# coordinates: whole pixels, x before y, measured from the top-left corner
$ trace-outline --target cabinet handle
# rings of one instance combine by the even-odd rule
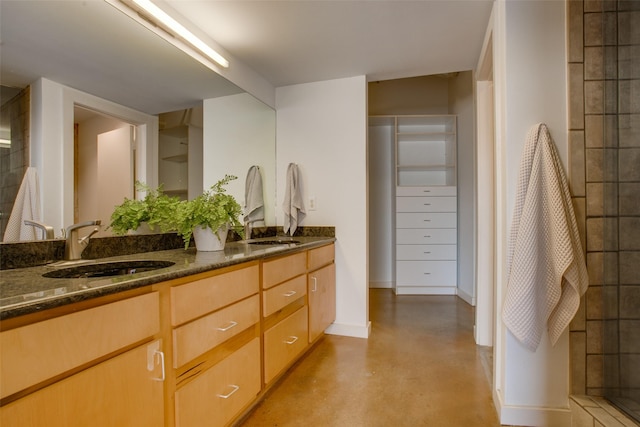
[[[431,220],[429,219],[425,219],[422,221],[427,222],[431,222]]]
[[[423,192],[427,193],[431,192],[431,190],[423,190]]]
[[[317,277],[313,276],[311,277],[313,281],[313,287],[312,292],[316,292],[317,290]]]
[[[287,292],[283,294],[283,296],[288,297],[290,297],[296,294],[297,292],[292,290],[292,291]]]
[[[298,340],[298,337],[296,336],[289,336],[290,340],[288,341],[286,340],[283,342],[290,345],[294,343]]]
[[[424,203],[424,206],[429,206],[432,204],[430,203]]]
[[[425,272],[422,274],[426,275],[430,275],[432,273],[428,272]]]
[[[161,370],[161,376],[156,378],[151,378],[155,381],[159,381],[163,382],[165,379],[165,361],[164,354],[162,351],[156,350],[154,354],[156,357],[157,355],[160,360]]]
[[[431,238],[431,235],[425,235],[424,238]]]
[[[218,330],[223,332],[227,331],[232,328],[236,326],[238,323],[234,321],[230,321],[230,322],[229,326],[221,328],[222,327],[215,328]]]
[[[217,398],[218,397],[225,399],[229,398],[231,396],[237,391],[238,391],[240,387],[236,385],[230,384],[229,383],[229,387],[233,388],[233,390],[227,394],[225,395],[221,394],[217,394]]]
[[[431,252],[429,251],[425,251],[422,253],[427,254],[431,254]]]

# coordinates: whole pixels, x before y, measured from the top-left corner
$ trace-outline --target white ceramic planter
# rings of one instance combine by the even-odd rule
[[[129,234],[134,235],[143,235],[154,234],[157,232],[153,230],[152,230],[147,222],[142,222],[136,230],[131,230],[130,229]]]
[[[224,250],[226,240],[228,231],[228,227],[224,226],[217,230],[215,234],[209,227],[203,228],[198,226],[194,228],[193,235],[197,251],[203,251],[207,252]]]

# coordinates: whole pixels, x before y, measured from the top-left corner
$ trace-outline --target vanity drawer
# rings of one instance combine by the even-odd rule
[[[457,286],[457,261],[403,261],[401,260],[396,262],[396,279],[397,285],[422,285],[445,286]]]
[[[457,197],[396,197],[396,212],[456,212],[457,208]]]
[[[406,229],[404,228],[396,230],[396,244],[457,244],[457,230],[454,228],[447,228],[431,229],[427,228],[415,229]]]
[[[171,288],[171,320],[172,326],[176,326],[257,293],[259,289],[259,268],[256,264],[241,269],[205,278]]]
[[[396,260],[457,260],[457,245],[396,245]]]
[[[457,192],[457,187],[453,186],[400,186],[396,188],[396,196],[456,196]]]
[[[308,270],[312,271],[321,267],[334,261],[335,253],[335,249],[334,244],[319,247],[308,251]]]
[[[177,328],[173,332],[174,354],[174,368],[177,368],[234,336],[245,330],[259,321],[259,295],[256,295]]]
[[[297,357],[306,347],[308,343],[308,308],[305,306],[268,330],[264,332],[264,369],[265,383],[269,383],[273,379]]]
[[[255,338],[211,368],[204,372],[200,376],[175,392],[175,409],[176,427],[209,426],[224,426],[251,402],[255,399],[261,388],[260,377],[260,343],[259,338]]]
[[[148,339],[159,331],[159,294],[154,292],[43,321],[0,333],[0,394],[2,398],[78,367],[130,345]]]
[[[263,292],[263,317],[266,317],[286,306],[290,303],[306,295],[307,286],[306,285],[306,275],[301,275],[293,279],[264,291]]]
[[[268,288],[283,282],[306,272],[307,254],[306,251],[271,260],[264,261],[262,265],[262,275],[263,273],[262,285],[264,289]]]
[[[402,213],[400,212],[396,214],[396,228],[457,228],[457,215],[454,213]]]

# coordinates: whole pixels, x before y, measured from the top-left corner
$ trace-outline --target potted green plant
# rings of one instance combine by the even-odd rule
[[[184,239],[185,249],[189,246],[192,234],[198,251],[212,251],[224,249],[228,230],[232,227],[242,238],[244,234],[243,226],[239,218],[242,213],[242,207],[232,195],[226,193],[225,186],[231,181],[238,178],[232,175],[225,175],[225,177],[212,186],[205,192],[192,200],[181,202],[176,214],[175,226],[178,233]]]
[[[162,233],[173,230],[173,222],[180,200],[178,197],[172,197],[165,194],[160,186],[154,190],[150,188],[146,184],[136,181],[136,190],[141,192],[143,191],[147,193],[143,199],[131,199],[125,198],[123,203],[115,207],[114,211],[111,216],[111,221],[109,227],[115,235],[123,235],[129,232],[134,232],[146,226],[153,232],[157,226]]]

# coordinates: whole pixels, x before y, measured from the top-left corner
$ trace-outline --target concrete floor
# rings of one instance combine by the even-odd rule
[[[370,294],[370,315],[372,330],[369,339],[363,339],[328,335],[288,372],[257,407],[241,422],[243,427],[291,426],[388,427],[404,426],[455,427],[500,426],[492,400],[490,384],[490,349],[475,346],[473,335],[473,308],[457,297],[449,296],[395,296],[389,289],[371,289]]]

